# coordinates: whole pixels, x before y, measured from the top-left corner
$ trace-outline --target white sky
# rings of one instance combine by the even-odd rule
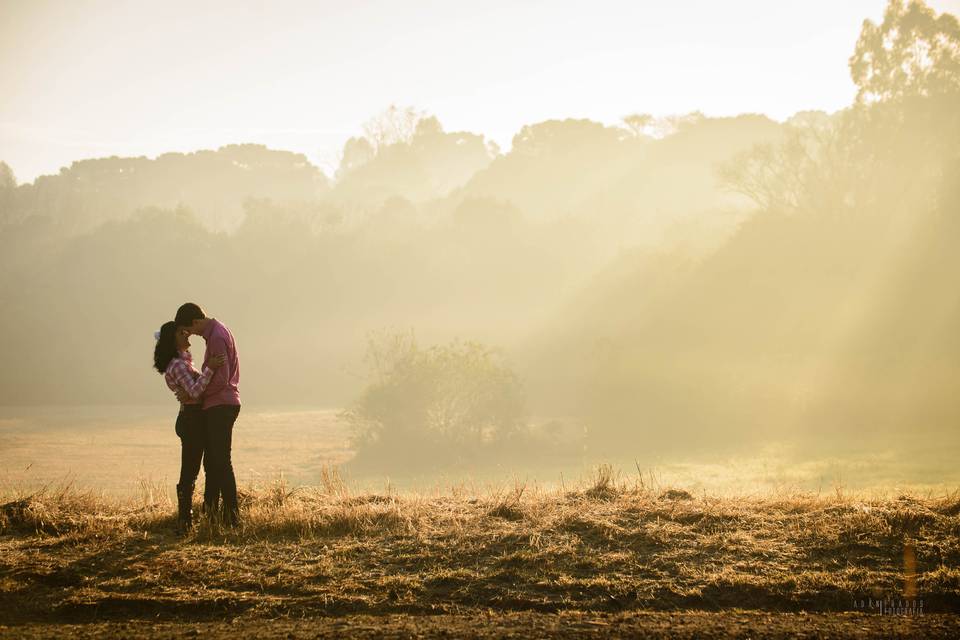
[[[520,126],[551,118],[586,117],[611,124],[636,111],[663,115],[700,110],[711,116],[760,111],[780,120],[802,109],[836,110],[850,103],[855,92],[846,67],[864,18],[881,19],[885,0],[809,0],[789,3],[768,0],[604,1],[579,2],[511,0],[455,1],[316,0],[255,2],[207,1],[0,0],[0,154],[23,183],[82,158],[187,151],[238,142],[256,142],[301,152],[328,171],[347,137],[361,133],[361,123],[393,103],[434,113],[447,130],[468,130],[489,135],[506,150]],[[937,10],[960,14],[960,0],[932,0],[927,3]]]

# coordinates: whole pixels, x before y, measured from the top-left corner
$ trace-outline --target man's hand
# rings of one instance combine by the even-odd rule
[[[175,391],[175,395],[180,402],[184,404],[192,404],[197,402],[196,399],[190,397],[182,388],[178,386]]]

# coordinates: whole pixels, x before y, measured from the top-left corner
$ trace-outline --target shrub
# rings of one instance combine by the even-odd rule
[[[369,337],[366,358],[369,368],[368,384],[358,399],[339,416],[348,423],[352,433],[352,443],[360,458],[393,458],[408,468],[410,464],[429,462],[435,467],[440,459],[446,463],[476,458],[496,449],[520,435],[525,423],[525,405],[521,382],[505,363],[500,352],[476,342],[455,340],[449,344],[420,348],[412,332],[383,332]]]

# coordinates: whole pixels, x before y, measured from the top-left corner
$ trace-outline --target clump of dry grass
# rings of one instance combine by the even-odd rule
[[[142,514],[156,508],[145,505],[139,508],[124,508],[89,490],[81,491],[68,484],[55,489],[45,487],[27,495],[20,495],[0,505],[0,534],[31,534],[61,536],[69,533],[86,532],[123,533],[129,530],[129,525],[135,522],[143,523]]]
[[[602,464],[595,468],[593,477],[590,486],[585,490],[584,494],[591,498],[600,499],[611,499],[615,498],[619,491],[617,486],[618,474],[610,464]]]
[[[522,520],[524,516],[524,512],[522,504],[522,496],[526,489],[526,485],[517,483],[511,491],[507,492],[500,490],[495,491],[492,497],[492,505],[486,513],[492,517],[502,518],[506,520]]]
[[[327,469],[316,487],[292,487],[283,479],[242,491],[242,526],[231,530],[203,520],[185,539],[174,536],[174,506],[162,494],[145,487],[138,499],[118,501],[70,488],[4,497],[0,513],[0,590],[13,609],[33,617],[98,614],[192,617],[194,608],[267,615],[306,613],[451,611],[469,607],[554,611],[665,608],[845,609],[855,597],[902,595],[908,587],[927,599],[929,609],[960,606],[960,501],[957,496],[878,498],[850,494],[782,493],[734,497],[695,496],[681,488],[623,478],[607,465],[576,487],[546,491],[521,482],[484,492],[459,489],[448,495],[353,493],[334,469]]]

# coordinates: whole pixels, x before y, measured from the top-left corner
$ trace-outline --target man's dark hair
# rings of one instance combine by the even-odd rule
[[[187,302],[181,305],[177,311],[174,321],[177,327],[186,326],[192,326],[194,320],[201,319],[206,319],[206,315],[200,306],[194,303]]]
[[[155,344],[154,359],[154,366],[159,373],[163,374],[172,359],[179,356],[177,348],[175,335],[176,331],[175,322],[169,321],[162,325],[159,338]]]

